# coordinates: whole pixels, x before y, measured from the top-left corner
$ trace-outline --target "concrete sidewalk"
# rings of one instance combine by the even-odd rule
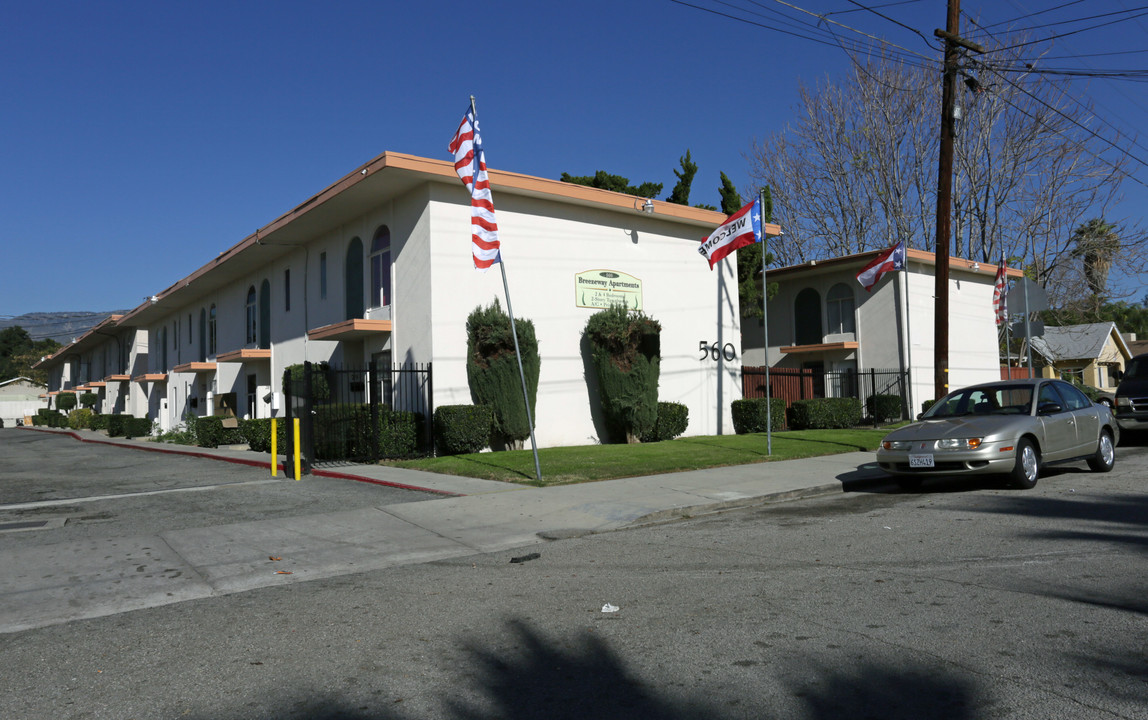
[[[375,466],[353,466],[319,470],[334,476],[427,491],[444,497],[385,506],[172,531],[153,535],[41,546],[0,554],[0,632],[9,632],[233,592],[480,553],[505,551],[545,541],[798,497],[842,492],[847,483],[879,483],[885,476],[875,465],[873,453],[858,453],[542,488]],[[269,458],[245,451],[167,446],[144,441],[116,439],[88,433],[72,433],[77,439],[139,450],[185,454],[231,462],[269,465]]]

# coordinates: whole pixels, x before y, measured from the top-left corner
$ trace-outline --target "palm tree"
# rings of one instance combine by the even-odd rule
[[[1090,289],[1094,295],[1101,296],[1105,294],[1108,276],[1113,260],[1120,249],[1118,228],[1100,218],[1093,218],[1075,230],[1072,239],[1076,246],[1072,256],[1083,258],[1084,274]]]

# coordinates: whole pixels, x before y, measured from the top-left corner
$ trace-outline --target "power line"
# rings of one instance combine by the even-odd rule
[[[1020,16],[1012,19],[995,23],[981,27],[986,30],[991,27],[995,27],[999,25],[1006,24],[1033,17],[1067,7],[1080,4],[1086,0],[1073,0],[1060,5]]]

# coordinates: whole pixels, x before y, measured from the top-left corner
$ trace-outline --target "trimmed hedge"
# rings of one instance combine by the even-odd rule
[[[249,445],[249,449],[255,452],[270,453],[271,449],[271,419],[245,419],[239,421],[238,431]],[[285,419],[281,418],[277,424],[277,453],[282,454],[288,454],[288,424]]]
[[[146,417],[142,418],[138,418],[130,415],[124,415],[124,436],[128,438],[147,437],[151,435],[153,423],[151,419]]]
[[[104,414],[96,413],[91,416],[90,427],[94,430],[106,430],[109,416]]]
[[[436,408],[433,416],[435,437],[438,452],[443,455],[452,455],[478,452],[487,447],[491,436],[493,421],[493,410],[487,405],[449,405]]]
[[[866,400],[866,412],[869,418],[876,422],[883,422],[901,417],[902,407],[902,399],[899,395],[883,394],[870,395]]]
[[[688,426],[688,407],[680,403],[664,402],[657,402],[657,416],[654,427],[640,437],[642,443],[655,442],[673,439],[683,434]]]
[[[790,409],[789,426],[794,429],[811,429],[850,428],[860,424],[862,417],[861,401],[855,398],[819,398],[815,399],[794,401]]]
[[[216,448],[222,445],[237,444],[245,442],[245,438],[239,428],[226,428],[222,426],[223,416],[206,416],[202,417],[194,416],[187,419],[187,424],[196,445],[207,448]]]
[[[124,435],[124,428],[125,420],[128,416],[121,414],[114,414],[107,417],[106,427],[109,437],[118,437]]]
[[[370,407],[367,403],[330,406],[315,406],[314,411],[314,441],[316,460],[340,460],[373,456],[377,442],[379,457],[390,458],[410,457],[419,454],[419,442],[425,421],[423,414],[404,411],[393,411],[383,406],[378,409],[378,437],[372,441]]]
[[[77,399],[75,394],[71,392],[62,392],[56,396],[56,408],[61,411],[66,412],[76,408],[77,404]]]
[[[745,434],[767,432],[767,409],[769,412],[770,430],[779,431],[785,427],[786,411],[786,400],[782,398],[770,398],[771,405],[767,406],[767,398],[752,398],[733,401],[731,405],[731,416],[736,434]]]
[[[79,402],[81,406],[89,409],[94,408],[99,399],[97,394],[89,392],[86,392],[79,395]]]
[[[330,399],[330,383],[328,379],[331,373],[329,363],[325,362],[311,363],[311,381],[312,401],[317,402],[322,402]],[[288,366],[284,370],[282,382],[284,395],[289,396],[302,396],[304,389],[304,374],[305,366],[302,362]]]

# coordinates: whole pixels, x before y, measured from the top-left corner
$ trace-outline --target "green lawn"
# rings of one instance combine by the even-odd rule
[[[546,448],[538,451],[544,485],[566,484],[817,456],[856,451],[873,451],[890,428],[873,429],[783,431],[773,434],[773,455],[768,455],[766,434],[732,435],[682,438],[663,442],[632,445],[617,444]],[[386,465],[440,473],[526,484],[536,484],[532,451],[528,448],[521,451],[479,453],[404,461],[388,461]]]

